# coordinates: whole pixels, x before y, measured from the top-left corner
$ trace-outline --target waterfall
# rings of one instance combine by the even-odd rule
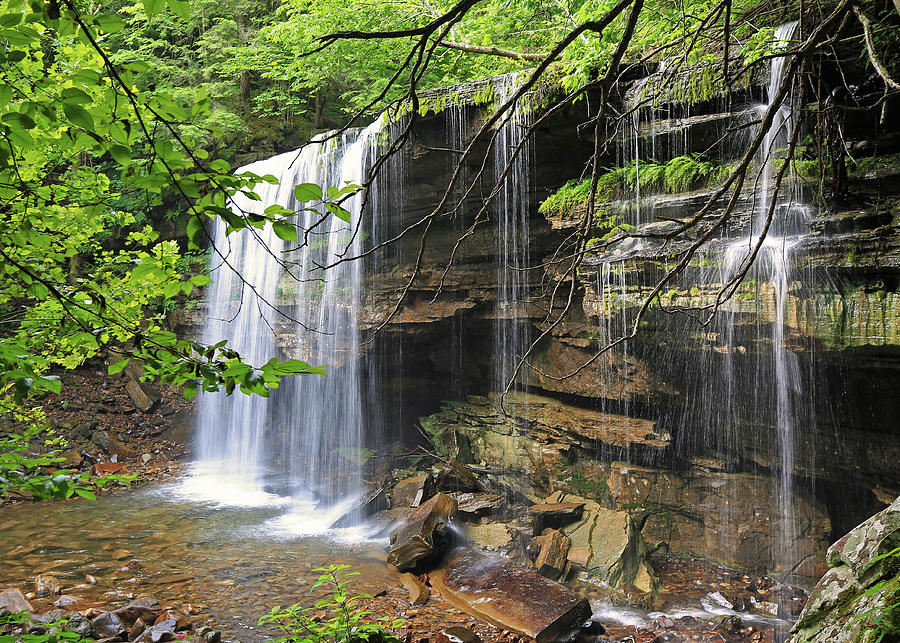
[[[362,250],[365,234],[359,232],[362,196],[357,195],[342,204],[352,215],[349,223],[317,209],[300,213],[295,220],[302,230],[313,229],[306,243],[287,243],[277,238],[269,225],[262,229],[248,228],[226,236],[225,221],[218,219],[212,234],[216,249],[211,260],[213,282],[208,293],[208,318],[202,340],[211,344],[224,339],[249,362],[259,366],[275,356],[325,366],[329,376],[288,377],[267,399],[256,395],[208,393],[200,397],[197,424],[196,473],[187,483],[195,494],[228,504],[270,504],[276,500],[297,503],[300,513],[316,511],[323,519],[306,525],[311,529],[326,527],[331,514],[341,515],[361,488],[359,461],[365,459],[362,374],[359,364],[360,345],[358,320],[361,302],[363,270],[361,261],[349,261],[325,270],[320,269],[347,251],[353,256]],[[279,185],[260,184],[256,189],[259,202],[239,195],[232,200],[235,211],[261,212],[274,203],[293,209],[304,207],[294,198],[294,186],[309,182],[324,188],[362,182],[382,124],[376,123],[366,129],[349,132],[330,140],[316,139],[304,148],[242,167],[237,171],[276,176]]]
[[[498,191],[493,201],[497,219],[496,235],[497,245],[497,294],[495,308],[494,356],[495,362],[494,385],[499,392],[505,389],[528,345],[527,318],[529,271],[529,233],[530,197],[533,147],[530,138],[523,142],[532,117],[521,99],[512,112],[504,116],[496,134],[493,149],[494,176]],[[504,104],[517,89],[518,74],[511,74],[497,79],[495,86],[498,104]],[[523,370],[517,378],[517,383],[522,384],[528,376]]]

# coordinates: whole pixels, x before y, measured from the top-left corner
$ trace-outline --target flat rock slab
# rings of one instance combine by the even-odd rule
[[[33,612],[34,610],[32,606],[22,592],[17,589],[5,589],[0,592],[0,609],[5,609],[12,613],[23,612]]]
[[[504,505],[504,501],[503,497],[495,494],[483,493],[451,493],[450,495],[455,498],[458,504],[457,511],[461,518],[465,519],[476,518],[501,512]]]
[[[431,574],[432,583],[450,602],[477,618],[535,639],[539,643],[566,640],[590,618],[592,612],[587,599],[548,579],[508,559],[489,556],[470,549],[461,548],[452,553],[443,569]]]

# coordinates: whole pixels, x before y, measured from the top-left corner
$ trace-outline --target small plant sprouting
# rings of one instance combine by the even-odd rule
[[[280,631],[283,634],[269,643],[399,643],[399,639],[390,635],[386,630],[402,627],[406,621],[387,617],[376,618],[374,623],[366,618],[372,613],[366,609],[366,601],[373,597],[366,594],[351,595],[348,591],[349,578],[359,572],[345,572],[350,566],[342,563],[312,570],[321,573],[309,590],[314,591],[323,586],[331,587],[330,595],[315,601],[312,606],[304,607],[297,603],[285,608],[277,606],[259,620],[259,626],[267,625]]]

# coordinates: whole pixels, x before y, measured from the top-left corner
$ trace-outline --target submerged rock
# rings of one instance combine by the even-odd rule
[[[829,569],[816,586],[793,629],[789,643],[848,643],[862,639],[867,631],[878,633],[868,625],[878,615],[883,614],[882,626],[887,630],[900,628],[900,613],[896,608],[890,612],[885,610],[885,606],[895,603],[900,595],[900,558],[893,556],[879,557],[892,551],[900,545],[900,496],[889,507],[876,514],[852,530],[829,548],[827,558]]]
[[[431,574],[432,581],[439,589],[442,595],[457,607],[483,620],[533,638],[539,643],[568,640],[591,617],[591,608],[587,600],[564,587],[508,559],[488,556],[469,549],[460,548],[450,556],[444,569]]]
[[[402,570],[411,569],[421,560],[432,556],[435,552],[435,534],[443,531],[457,507],[456,501],[446,494],[438,493],[427,502],[413,511],[404,523],[392,532],[390,538],[391,546],[387,561]]]

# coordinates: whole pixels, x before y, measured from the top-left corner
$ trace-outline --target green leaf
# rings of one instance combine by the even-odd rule
[[[276,235],[281,239],[287,241],[297,241],[297,230],[295,226],[285,221],[275,221],[273,224],[273,229]]]
[[[190,3],[185,0],[168,0],[168,6],[175,14],[184,20],[188,20],[190,17]]]
[[[81,106],[73,102],[69,103],[63,103],[63,110],[68,120],[73,124],[89,132],[93,132],[95,127],[93,119],[89,113]]]
[[[75,487],[75,493],[79,496],[86,499],[91,501],[96,500],[96,494],[86,489],[79,487]]]
[[[200,247],[201,244],[204,237],[204,230],[202,222],[198,216],[194,216],[189,219],[186,231],[190,244],[195,247]]]
[[[95,16],[94,22],[99,29],[106,33],[115,33],[123,29],[125,25],[124,21],[116,15],[112,13],[106,13]]]
[[[343,208],[333,203],[325,203],[326,209],[340,219],[350,224],[352,216],[350,212]]]
[[[12,13],[8,13],[0,16],[0,26],[7,28],[12,27],[19,24],[23,18],[23,14],[19,12]]]
[[[115,161],[121,165],[127,165],[132,160],[131,149],[123,145],[117,144],[111,144],[108,149],[108,151]]]
[[[196,396],[198,388],[197,382],[193,381],[187,382],[184,387],[183,394],[184,399],[188,401],[192,399]]]
[[[144,8],[149,18],[153,18],[157,14],[164,8],[165,4],[165,0],[142,0]]]
[[[297,201],[302,202],[315,201],[322,200],[323,194],[320,185],[309,183],[302,183],[294,187],[294,194]]]
[[[130,356],[116,362],[108,367],[108,374],[113,375],[120,373],[127,365],[130,361]]]

